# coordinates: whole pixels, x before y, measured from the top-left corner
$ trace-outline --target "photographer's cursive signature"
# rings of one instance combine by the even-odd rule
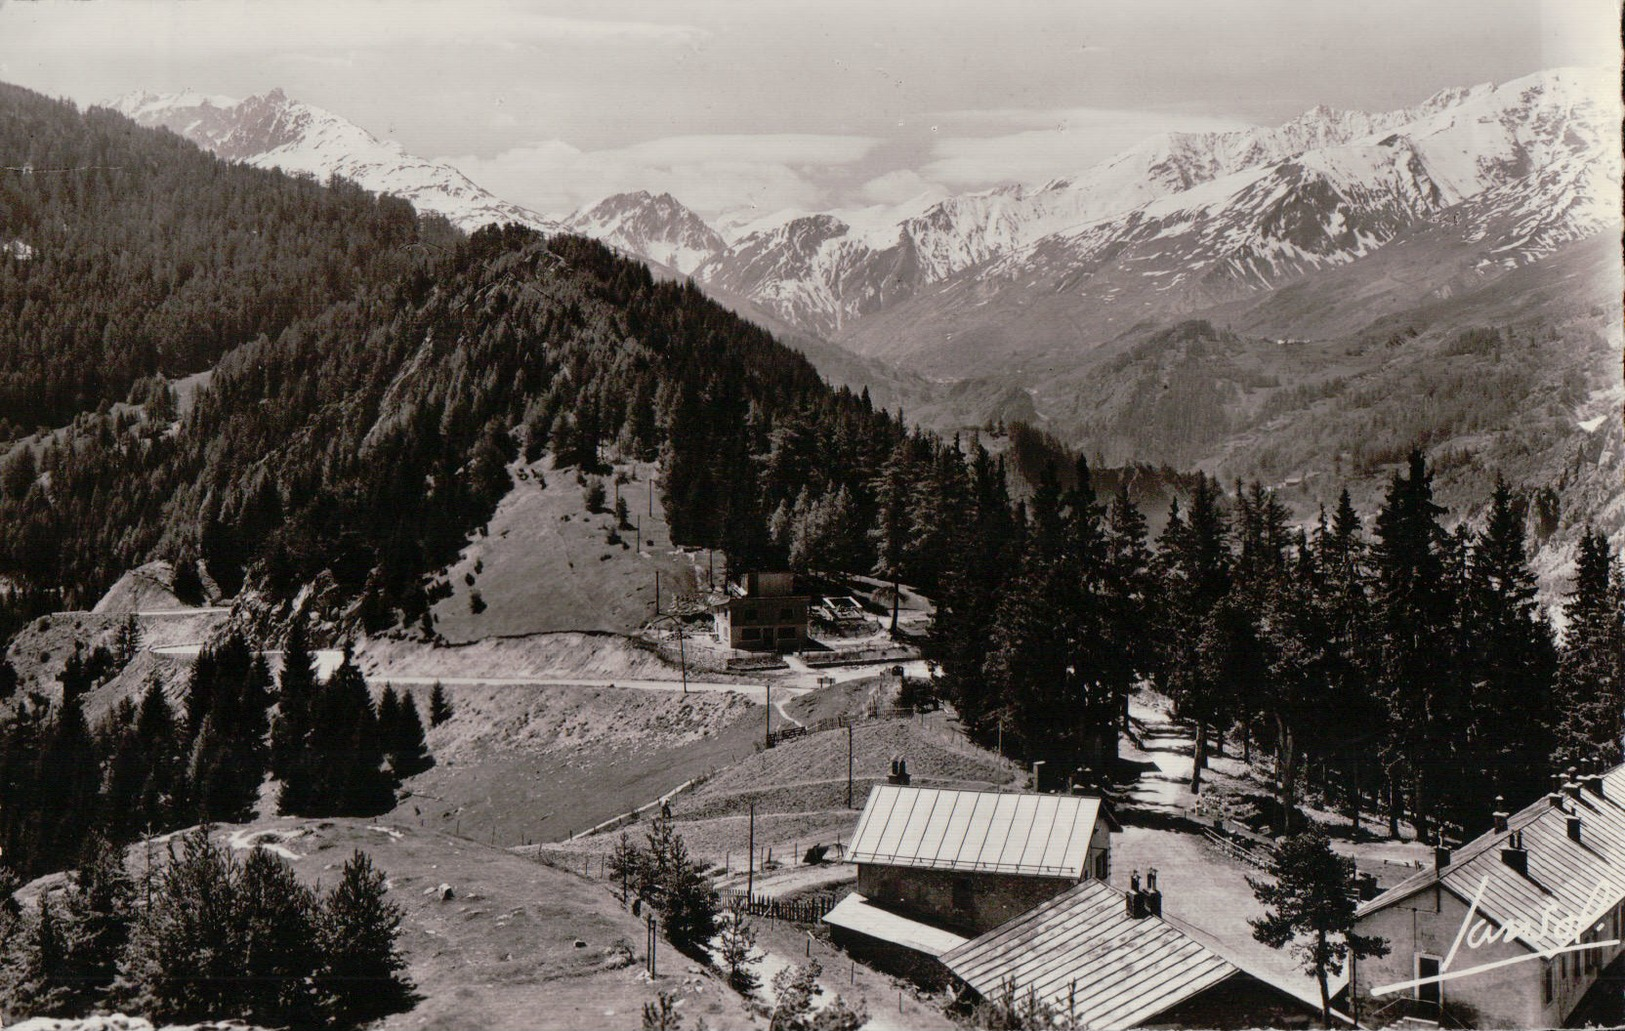
[[[1620,893],[1606,880],[1600,881],[1587,897],[1579,913],[1564,914],[1556,899],[1546,906],[1537,925],[1534,921],[1512,917],[1498,927],[1478,915],[1478,908],[1489,882],[1487,875],[1481,881],[1450,949],[1436,975],[1394,983],[1372,988],[1371,995],[1376,996],[1465,976],[1535,959],[1550,959],[1560,954],[1611,947],[1620,943],[1618,938],[1603,941],[1581,942],[1580,937],[1589,929],[1601,930],[1600,917],[1609,910]],[[1522,940],[1533,952],[1454,971],[1451,966],[1463,942],[1472,950],[1499,941],[1510,942]],[[1536,942],[1541,938],[1558,942],[1553,946],[1542,950]]]

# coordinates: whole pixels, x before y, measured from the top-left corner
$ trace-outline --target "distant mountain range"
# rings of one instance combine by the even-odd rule
[[[279,90],[240,101],[194,95],[128,95],[114,106],[142,124],[167,126],[228,159],[322,176],[336,172],[372,190],[393,192],[466,228],[497,219],[588,234],[756,306],[789,326],[937,377],[973,375],[1052,347],[1096,344],[1145,319],[1178,315],[1253,297],[1318,270],[1351,264],[1406,235],[1437,228],[1479,245],[1467,271],[1486,274],[1544,257],[1568,242],[1601,232],[1619,222],[1617,75],[1563,68],[1507,83],[1446,90],[1414,107],[1376,115],[1317,107],[1280,127],[1159,135],[1085,171],[1038,186],[1015,185],[939,199],[888,224],[831,211],[770,217],[720,231],[667,193],[625,192],[556,220],[497,199],[449,166],[413,157],[333,114],[290,100]],[[1018,309],[1047,313],[1059,304],[1084,326],[1060,342]],[[902,315],[867,328],[864,317],[901,307]]]
[[[1055,335],[1034,329],[1014,308],[1065,306],[1089,326],[1065,345],[1096,344],[1149,317],[1166,317],[1253,297],[1317,270],[1350,264],[1409,234],[1433,226],[1479,243],[1472,271],[1513,268],[1619,223],[1616,78],[1565,68],[1500,85],[1447,90],[1412,108],[1377,115],[1317,108],[1277,128],[1157,136],[1079,174],[1037,186],[1016,185],[944,199],[882,231],[852,226],[837,213],[807,214],[757,226],[726,243],[668,196],[624,193],[566,221],[653,261],[684,247],[684,272],[769,310],[786,322],[868,354],[941,375],[973,375],[1053,345]],[[867,328],[864,317],[901,306],[904,314]]]
[[[272,93],[242,101],[139,95],[117,105],[142,124],[168,126],[227,158],[321,175],[336,172],[375,190],[395,192],[466,227],[497,218],[586,234],[680,276],[804,350],[833,382],[872,387],[875,398],[943,431],[1014,419],[1037,423],[1104,462],[1144,460],[1275,482],[1304,507],[1339,479],[1376,491],[1384,465],[1415,441],[1450,459],[1440,481],[1450,502],[1481,501],[1492,470],[1572,496],[1575,518],[1594,518],[1625,537],[1625,453],[1620,424],[1620,84],[1618,70],[1556,69],[1500,84],[1446,90],[1411,108],[1376,114],[1316,108],[1278,127],[1159,135],[1071,177],[944,197],[929,194],[897,208],[737,217],[711,224],[667,193],[620,193],[556,220],[497,200],[451,167],[412,157],[337,117]],[[1505,330],[1505,352],[1464,351],[1460,335],[1483,325]]]

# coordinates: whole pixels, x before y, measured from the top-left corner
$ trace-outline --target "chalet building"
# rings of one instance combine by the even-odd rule
[[[1068,890],[1082,880],[1106,878],[1110,871],[1110,833],[1121,829],[1099,798],[923,788],[888,783],[872,788],[846,857],[858,867],[857,889],[825,916],[836,942],[883,967],[929,982],[944,979],[938,956]]]
[[[1548,796],[1514,814],[1496,812],[1492,830],[1456,850],[1438,848],[1434,864],[1359,907],[1357,931],[1387,939],[1389,955],[1359,961],[1351,987],[1364,1025],[1382,1027],[1402,1019],[1438,1021],[1455,1027],[1514,1028],[1572,1026],[1596,1018],[1598,1007],[1615,1006],[1605,1023],[1619,1024],[1620,983],[1613,965],[1622,947],[1575,948],[1619,939],[1625,931],[1625,766],[1603,773],[1565,779]],[[1443,973],[1453,974],[1444,981],[1410,984]],[[1459,935],[1461,943],[1445,968]]]
[[[718,642],[734,649],[787,651],[804,649],[808,642],[808,617],[810,596],[797,593],[794,574],[786,572],[751,572],[728,586],[728,597],[713,608],[713,615]]]
[[[999,926],[942,954],[941,963],[980,998],[998,1000],[1010,994],[1039,999],[1080,1028],[1296,1028],[1320,1025],[1320,1001],[1299,984],[1247,971],[1225,956],[1217,941],[1162,914],[1161,895],[1152,871],[1144,888],[1122,892],[1099,880],[1086,880]]]

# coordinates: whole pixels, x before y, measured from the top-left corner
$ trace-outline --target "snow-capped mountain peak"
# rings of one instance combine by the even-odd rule
[[[293,173],[307,173],[323,179],[336,174],[374,192],[389,193],[410,201],[418,210],[440,214],[461,228],[472,229],[494,222],[519,222],[550,233],[561,229],[557,222],[525,208],[501,200],[478,186],[453,167],[406,154],[396,142],[385,141],[331,112],[290,99],[279,87],[242,100],[189,92],[173,94],[131,93],[109,105],[142,125],[167,127],[225,159]]]
[[[651,195],[647,190],[610,196],[569,216],[563,223],[566,229],[602,240],[610,245],[661,264],[688,275],[728,247],[718,232],[669,193]]]

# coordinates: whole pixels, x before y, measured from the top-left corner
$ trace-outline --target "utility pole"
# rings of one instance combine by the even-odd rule
[[[679,614],[677,621],[677,626],[682,684],[682,693],[685,697],[688,693],[686,671],[686,656],[684,645],[685,640],[683,620]]]
[[[655,915],[651,912],[647,915],[648,965],[648,970],[651,977],[657,976],[657,958],[658,936],[655,925]]]
[[[853,807],[853,725],[849,720],[847,724],[848,736],[848,779],[846,804],[848,809]]]
[[[771,683],[767,681],[764,685],[764,747],[769,748],[773,747],[771,732]]]
[[[654,611],[655,617],[658,618],[660,611],[660,573],[657,567],[655,571],[655,588]]]
[[[753,900],[753,886],[755,854],[754,849],[754,799],[749,802],[749,820],[747,866],[747,907]]]

